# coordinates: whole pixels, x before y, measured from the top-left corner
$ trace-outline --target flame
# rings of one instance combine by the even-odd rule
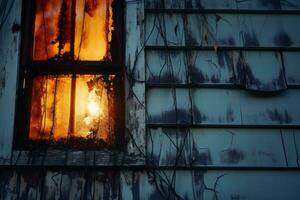
[[[61,75],[59,76],[39,76],[34,79],[33,84],[30,124],[30,129],[29,138],[33,140],[40,139],[52,139],[57,140],[68,137],[70,105],[71,83],[71,76]],[[75,130],[74,137],[90,137],[91,135],[97,139],[102,139],[107,141],[111,138],[110,134],[113,133],[114,121],[110,115],[110,108],[113,104],[109,101],[111,89],[107,90],[107,87],[101,78],[101,75],[81,75],[76,77],[75,115]],[[91,89],[88,84],[92,79],[93,83],[93,88]]]
[[[111,41],[112,30],[113,30],[112,10],[111,3],[112,5],[112,0],[103,1],[99,0],[78,0],[76,5],[78,5],[76,8],[76,18],[75,41],[75,58],[81,60],[105,60],[110,59],[109,44]],[[108,11],[109,14],[107,14],[107,9]]]
[[[57,59],[98,61],[111,60],[110,47],[110,43],[112,39],[113,25],[113,19],[112,0],[35,0],[36,5],[34,27],[33,60],[42,60]],[[71,77],[66,75],[61,75],[57,76],[39,76],[34,78],[33,83],[30,119],[30,123],[29,138],[33,140],[40,139],[52,139],[56,140],[68,137],[70,118],[70,112],[71,86],[72,84]],[[104,82],[101,75],[79,75],[76,79],[74,126],[74,137],[93,137],[107,141],[113,132],[114,122],[113,118],[109,114],[113,109],[113,105],[110,99],[111,98],[112,88],[107,87]],[[73,2],[76,2],[75,15],[75,27],[72,27],[72,12]],[[110,82],[115,76],[109,76]]]
[[[102,111],[99,103],[97,102],[95,93],[94,92],[90,94],[88,98],[87,109],[89,115],[95,117],[99,117],[100,114],[101,116]]]
[[[86,60],[96,61],[101,60],[107,60],[111,59],[110,50],[110,43],[112,38],[113,24],[112,0],[76,0],[76,8],[75,27],[71,28],[72,8],[72,0],[52,0],[48,1],[44,0],[36,0],[35,22],[34,33],[33,56],[33,60],[63,59]],[[74,41],[74,55],[70,55],[71,50],[71,36],[74,32],[75,37],[73,43]]]

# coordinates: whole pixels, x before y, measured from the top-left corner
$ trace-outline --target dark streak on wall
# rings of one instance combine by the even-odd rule
[[[276,107],[274,110],[267,110],[267,115],[268,113],[269,117],[272,121],[279,122],[280,124],[284,124],[284,123],[288,124],[292,123],[292,119],[288,112],[286,110],[283,112],[279,111]]]
[[[277,45],[278,46],[290,46],[294,43],[293,42],[291,38],[286,32],[282,31],[281,31],[275,35],[273,39],[273,43]]]
[[[5,66],[2,66],[0,72],[0,98],[2,95],[3,91],[5,87],[6,81],[6,70]]]
[[[240,150],[234,148],[230,148],[230,149],[223,150],[220,155],[221,159],[221,163],[222,162],[226,164],[236,164],[238,163],[245,158],[245,157],[244,153]]]

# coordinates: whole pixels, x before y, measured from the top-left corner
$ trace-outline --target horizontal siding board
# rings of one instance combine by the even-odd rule
[[[300,187],[300,183],[299,181],[300,175],[299,171],[286,172],[278,171],[238,171],[240,172],[232,171],[212,171],[207,173],[204,177],[204,181],[208,188],[215,188],[217,192],[218,199],[257,199],[274,200],[287,199],[296,200],[300,198],[300,195],[298,189]],[[209,199],[213,198],[216,194],[212,191],[207,191],[204,195],[205,199]]]
[[[236,15],[218,15],[220,14],[211,15],[187,14],[186,19],[187,17],[186,24],[187,24],[186,29],[186,37],[187,45],[192,46],[243,46],[242,42],[240,38],[239,23],[238,19]]]
[[[147,51],[146,54],[146,71],[147,83],[175,83],[184,84],[188,83],[188,80],[187,73],[188,75],[186,61],[184,52],[172,51]]]
[[[5,173],[5,171],[1,171],[0,176],[1,177],[0,182],[0,199],[8,200],[11,199],[22,199],[35,200],[40,199],[42,198],[42,194],[43,174],[40,172],[26,171],[18,172],[10,170],[9,172],[8,169]]]
[[[218,125],[227,124],[242,124],[242,120],[240,104],[240,90],[235,90],[205,89],[196,89],[192,91],[193,95],[193,118],[195,124],[220,124]]]
[[[20,31],[14,31],[13,27],[18,27],[19,24],[20,26],[22,1],[20,0],[14,1],[7,1],[7,11],[10,5],[11,7],[11,12],[6,11],[5,13],[1,13],[0,38],[0,42],[1,46],[0,51],[0,116],[0,162],[6,163],[9,158],[10,158],[13,141],[13,136],[15,112],[15,101],[17,92],[17,79],[19,60],[19,55],[20,41],[21,37]],[[1,4],[5,5],[4,1],[2,1]]]
[[[300,167],[300,130],[298,129],[282,129],[281,132],[282,140],[286,154],[287,160],[287,165],[289,166],[296,167]]]
[[[157,166],[203,166],[226,167],[230,166],[235,167],[287,167],[284,151],[286,146],[290,145],[287,140],[285,147],[282,143],[281,132],[279,129],[243,129],[235,128],[227,129],[223,128],[181,129],[172,129],[160,128],[158,129],[149,129],[148,132],[148,150],[147,150],[150,162],[148,163]],[[294,159],[294,154],[289,154],[288,161]],[[295,163],[290,162],[289,167],[298,167]],[[290,149],[294,149],[292,145]]]
[[[292,90],[292,89],[282,93],[265,96],[241,90],[211,89],[199,89],[195,91],[194,104],[202,115],[204,120],[199,123],[218,124],[224,123],[227,124],[257,125],[262,125],[291,124],[300,124],[300,115],[298,103],[300,100],[300,90]]]
[[[281,62],[281,57],[279,52],[247,52],[240,57],[236,66],[237,67],[236,71],[242,74],[237,73],[237,77],[241,80],[242,75],[245,82],[245,88],[252,90],[265,91],[274,91],[283,90],[287,88],[285,80],[284,69]]]
[[[45,175],[45,180],[44,189],[45,193],[43,199],[78,199],[117,199],[119,195],[118,192],[118,187],[115,183],[119,176],[118,173],[109,171],[98,171],[100,172],[92,171],[90,172],[86,171],[69,171],[65,172],[61,171],[46,171]]]
[[[300,52],[283,52],[284,66],[285,66],[286,80],[289,85],[299,85],[300,83]]]
[[[192,105],[193,120],[194,124],[201,124],[216,125],[220,126],[225,125],[300,125],[300,109],[299,105],[300,97],[300,91],[297,89],[290,89],[286,91],[278,93],[273,93],[266,95],[248,91],[240,90],[203,88],[197,89],[177,89],[178,90],[185,90],[178,98],[174,89],[148,89],[147,96],[147,123],[155,123],[159,124],[170,123],[176,123],[176,107],[185,111],[183,112],[190,112],[189,105]],[[186,107],[180,106],[180,102],[186,102]]]
[[[298,33],[300,29],[297,25],[300,17],[300,15],[254,15],[245,14],[241,15],[233,14],[187,14],[185,17],[181,14],[146,14],[146,37],[150,38],[145,42],[149,46],[156,45],[161,46],[165,45],[170,46],[182,46],[186,45],[193,46],[211,46],[215,47],[222,46],[247,47],[300,47],[300,37]],[[184,39],[186,35],[186,44]],[[186,21],[182,19],[186,17]]]
[[[290,62],[297,58],[290,58],[292,54],[285,52],[289,57],[284,60],[289,59],[285,65],[287,68],[286,71],[282,64],[280,52],[256,51],[179,51],[147,51],[146,56],[146,60],[147,64],[146,68],[147,78],[147,83],[152,84],[185,84],[189,83],[194,84],[216,84],[220,84],[239,85],[248,89],[258,91],[275,91],[287,89],[284,70],[287,76],[294,80],[292,76],[297,77],[297,70],[294,60],[294,65]],[[295,85],[298,83],[293,83],[291,84]]]
[[[77,199],[82,195],[82,199],[122,199],[126,200],[147,199],[153,200],[168,199],[187,199],[192,200],[215,199],[256,199],[279,200],[283,199],[296,200],[300,198],[299,190],[300,184],[300,171],[284,171],[274,170],[270,171],[244,170],[210,170],[206,171],[196,170],[168,170],[159,169],[150,171],[128,170],[123,170],[115,176],[111,172],[100,171],[93,173],[85,173],[82,171],[66,172],[62,173],[59,171],[46,171],[44,175],[40,173],[40,177],[45,178],[45,182],[38,186],[39,182],[33,182],[39,172],[27,171],[15,171],[11,170],[5,173],[8,174],[5,179],[0,179],[1,199],[49,199],[53,200],[58,199]],[[34,194],[33,187],[44,187],[43,191],[39,190]],[[120,180],[120,184],[114,184],[115,180]],[[3,186],[8,190],[3,190]],[[1,176],[5,174],[2,171]],[[30,177],[34,180],[28,180]]]
[[[146,15],[145,18],[145,40],[147,45],[156,45],[177,46],[181,46],[185,44],[185,40],[184,21],[183,15],[179,14],[165,14],[163,15]]]
[[[189,90],[181,89],[152,89],[147,92],[147,122],[150,123],[191,123],[191,103],[190,99]]]
[[[216,51],[218,52],[210,51],[192,51],[188,53],[188,63],[190,71],[190,78],[191,83],[200,84],[204,83],[215,84],[235,84],[237,80],[236,81],[236,76],[234,72],[234,66],[237,62],[238,58],[238,52],[234,51]]]
[[[291,89],[276,95],[265,96],[263,95],[256,95],[252,93],[246,91],[242,91],[241,94],[240,105],[241,103],[241,111],[243,120],[242,124],[256,124],[261,125],[266,124],[270,124],[274,125],[279,124],[291,124],[300,125],[300,109],[299,105],[300,97],[300,90],[295,89]]]
[[[166,199],[193,199],[202,200],[203,198],[204,185],[203,178],[203,171],[174,171],[154,170],[148,172],[142,171],[144,172],[121,172],[121,199],[131,200],[138,199],[147,199],[151,200]]]
[[[178,199],[200,200],[205,199],[218,199],[222,200],[233,199],[253,199],[276,200],[288,199],[297,200],[300,198],[299,190],[300,184],[299,180],[300,174],[298,171],[287,172],[283,171],[230,171],[222,170],[202,172],[200,171],[174,171],[158,170],[150,173],[144,172],[126,172],[126,174],[122,174],[121,194],[123,194],[122,199],[132,200],[135,199],[177,199],[174,197],[175,193],[171,188],[176,188],[176,194]],[[156,179],[152,178],[152,174],[156,175]],[[172,185],[168,187],[171,184],[166,184],[167,179]]]
[[[181,9],[187,8],[192,9],[228,9],[262,10],[300,10],[300,2],[297,0],[290,0],[286,1],[282,0],[255,0],[247,1],[225,0],[187,0],[183,1],[177,0],[145,0],[146,8],[156,9],[154,8]]]

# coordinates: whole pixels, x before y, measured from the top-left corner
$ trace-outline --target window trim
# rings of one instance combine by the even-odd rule
[[[145,92],[145,80],[144,31],[144,1],[138,1],[124,0],[124,41],[124,69],[126,73],[124,71],[125,99],[125,129],[121,134],[125,134],[126,140],[124,148],[124,151],[107,151],[103,150],[95,151],[64,151],[50,150],[46,152],[38,152],[12,149],[10,153],[10,159],[3,162],[3,165],[9,165],[26,166],[31,165],[47,167],[48,166],[68,166],[97,167],[126,166],[146,166],[146,161],[145,157],[146,151],[146,136],[145,115],[146,111]],[[79,160],[82,154],[85,161],[92,157],[98,161],[89,165]],[[22,78],[18,77],[17,87],[22,88]],[[73,162],[67,160],[73,156],[70,155],[76,155],[77,160],[73,160]],[[20,102],[20,96],[17,96],[16,100],[16,108]],[[138,80],[133,79],[129,75],[130,73],[135,74]],[[13,143],[13,132],[8,133],[11,134],[9,143]],[[19,71],[22,72],[22,65],[19,63]],[[15,121],[15,132],[18,125],[18,121]],[[24,12],[22,12],[22,21],[24,21]],[[25,44],[21,43],[22,47],[18,50],[22,49]],[[15,116],[19,114],[18,111],[15,111]],[[139,52],[139,57],[135,56],[137,52]],[[22,5],[24,8],[24,3],[22,0]]]

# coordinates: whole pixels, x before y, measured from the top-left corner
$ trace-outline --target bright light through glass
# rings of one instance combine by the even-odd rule
[[[34,140],[37,139],[45,139],[52,138],[56,140],[68,137],[70,119],[71,85],[72,77],[67,75],[61,75],[59,76],[38,76],[33,81],[33,85],[30,122],[30,131],[29,138]],[[77,137],[86,138],[92,134],[97,139],[102,139],[106,142],[110,137],[110,133],[113,133],[114,121],[109,113],[113,105],[110,100],[113,94],[113,90],[109,88],[101,75],[76,75],[76,90],[75,101],[74,132],[72,137]],[[113,80],[113,76],[109,76],[109,80]]]
[[[100,107],[99,103],[98,105],[96,101],[92,100],[90,100],[87,106],[88,114],[91,115],[95,117],[99,116],[101,113]]]

